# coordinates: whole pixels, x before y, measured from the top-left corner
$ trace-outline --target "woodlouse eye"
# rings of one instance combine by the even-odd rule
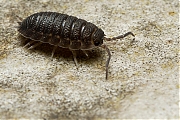
[[[100,29],[96,30],[97,31],[93,34],[93,38],[94,44],[95,46],[99,46],[103,44],[104,34],[104,32]]]
[[[94,44],[95,46],[99,46],[100,44],[100,42],[99,41],[95,41]]]

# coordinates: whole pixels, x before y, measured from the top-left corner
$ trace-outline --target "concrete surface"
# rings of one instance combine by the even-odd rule
[[[0,119],[52,119],[99,119],[103,118],[116,119],[179,119],[179,81],[179,59],[178,55],[179,51],[179,11],[179,1],[175,0],[141,0],[137,1],[133,0],[97,0],[35,0],[31,1],[27,0],[0,0],[0,99]],[[96,49],[89,53],[89,59],[80,51],[78,57],[79,66],[77,70],[70,51],[59,48],[56,52],[52,61],[50,60],[51,52],[53,47],[45,44],[31,50],[24,48],[25,40],[19,36],[15,26],[17,26],[18,19],[16,15],[25,19],[28,15],[42,11],[54,11],[76,16],[91,22],[103,29],[108,37],[113,37],[131,31],[136,35],[134,43],[130,41],[134,38],[130,36],[120,40],[103,42],[110,48],[112,55],[109,71],[109,79],[105,81],[105,62],[108,54],[101,48]]]

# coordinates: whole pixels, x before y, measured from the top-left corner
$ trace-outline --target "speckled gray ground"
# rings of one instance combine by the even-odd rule
[[[158,118],[175,119],[179,118],[178,110],[179,96],[178,70],[179,64],[178,49],[179,41],[179,24],[178,17],[179,2],[176,0],[141,0],[137,1],[133,0],[98,0],[100,1],[92,0],[35,0],[31,1],[27,0],[1,0],[0,3],[0,99],[0,119],[6,119],[11,118],[15,119],[26,118],[67,119],[73,118],[86,119],[109,118],[127,118],[131,119],[144,118],[149,118],[153,119]],[[88,20],[103,29],[108,37],[113,37],[131,31],[136,35],[134,43],[130,41],[134,38],[130,36],[121,40],[109,42],[105,41],[105,44],[110,48],[112,55],[109,71],[109,79],[105,81],[105,62],[108,54],[102,49],[97,49],[89,53],[89,58],[80,52],[78,59],[79,65],[78,70],[74,64],[71,53],[68,50],[58,49],[52,61],[50,60],[51,52],[53,47],[48,45],[42,45],[33,50],[29,50],[23,47],[23,38],[19,37],[15,27],[18,20],[16,16],[17,15],[23,18],[40,11],[54,11],[76,16]]]

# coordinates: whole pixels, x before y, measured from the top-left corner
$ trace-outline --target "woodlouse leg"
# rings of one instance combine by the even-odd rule
[[[31,45],[31,44],[35,42],[36,41],[31,41],[27,43],[23,48],[24,48]]]
[[[116,36],[118,37],[108,38],[104,38],[108,41],[115,40],[117,39],[121,39],[129,35],[132,35],[134,38],[135,36],[132,32],[128,32],[122,35]]]
[[[104,48],[107,52],[109,57],[108,58],[106,62],[106,81],[108,77],[108,67],[110,62],[111,56],[111,54],[109,49],[105,44],[100,47]]]
[[[87,57],[88,57],[87,51],[86,50],[82,50]]]
[[[73,58],[76,66],[78,66],[77,58],[75,57],[77,57],[76,52],[75,50],[71,50],[72,54],[73,54]]]
[[[43,43],[41,42],[39,42],[33,45],[28,48],[29,50],[34,48]]]
[[[53,49],[51,56],[51,61],[53,58],[54,54],[57,47],[56,45]]]

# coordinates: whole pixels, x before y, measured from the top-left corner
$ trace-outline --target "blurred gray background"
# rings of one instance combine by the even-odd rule
[[[143,0],[139,1],[133,0],[76,0],[18,0],[0,0],[0,99],[0,119],[7,119],[11,118],[16,119],[24,118],[45,119],[98,119],[102,118],[131,119],[179,119],[178,105],[179,101],[179,76],[178,72],[179,64],[179,59],[178,55],[179,49],[179,11],[179,1],[175,0]],[[50,58],[53,46],[44,44],[34,49],[30,50],[23,48],[24,44],[28,42],[25,38],[20,37],[16,29],[17,23],[19,20],[17,16],[24,18],[34,13],[42,11],[51,11],[63,13],[81,18],[93,23],[104,30],[107,37],[113,37],[131,31],[136,35],[134,43],[132,41],[133,37],[129,36],[121,40],[111,41],[104,41],[111,51],[112,55],[109,70],[109,78],[105,81],[105,63],[108,56],[104,49],[100,48],[95,49],[89,53],[89,59],[80,51],[78,53],[78,58],[79,68],[75,66],[71,52],[60,48],[56,52],[52,61]]]

